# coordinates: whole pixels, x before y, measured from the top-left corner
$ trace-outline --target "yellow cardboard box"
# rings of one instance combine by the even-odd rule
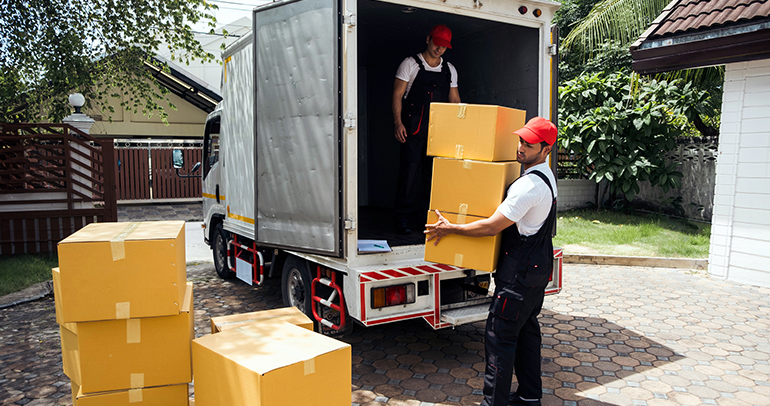
[[[102,406],[106,405],[115,406],[188,406],[188,385],[184,384],[135,389],[119,391],[103,392],[92,394],[84,394],[80,391],[80,387],[72,381],[72,392],[73,406]]]
[[[60,323],[166,316],[177,315],[180,311],[186,283],[185,234],[184,221],[164,221],[158,222],[123,223],[92,223],[61,241],[58,246],[60,276],[61,306]]]
[[[64,373],[78,386],[83,394],[187,383],[192,381],[191,360],[191,342],[194,337],[194,321],[192,285],[188,282],[183,304],[185,310],[175,316],[62,324],[60,328]]]
[[[211,333],[214,334],[219,332],[236,328],[248,323],[259,322],[274,319],[279,319],[286,322],[297,325],[312,331],[314,330],[314,324],[312,320],[298,309],[292,306],[292,307],[281,308],[248,313],[236,314],[211,318]]]
[[[273,319],[257,323],[246,324],[237,328],[198,338],[193,341],[193,366],[195,373],[195,399],[197,404],[204,405],[251,406],[280,405],[311,405],[322,404],[326,406],[351,405],[351,349],[350,345],[278,319]]]
[[[57,324],[63,324],[60,319],[62,311],[60,307],[61,307],[61,293],[60,289],[61,283],[61,276],[59,268],[52,268],[52,275],[53,287],[55,302],[55,312],[56,320]]]
[[[488,237],[468,237],[452,234],[442,238],[438,245],[434,245],[435,240],[426,241],[424,258],[426,261],[451,265],[488,272],[492,272],[496,269],[501,240],[501,234]],[[468,216],[442,212],[441,214],[451,222],[457,224],[465,224],[484,219],[484,217]],[[428,224],[435,223],[438,218],[434,211],[428,211]]]
[[[521,166],[518,162],[491,162],[437,158],[433,162],[432,186],[431,190],[430,209],[490,218],[504,198],[506,191],[506,187],[519,177]]]
[[[456,104],[444,103],[430,103],[430,122],[428,131],[427,154],[433,156],[439,156],[460,159],[468,159],[484,161],[513,161],[517,159],[517,152],[519,137],[511,133],[524,126],[526,119],[526,111],[492,105]]]

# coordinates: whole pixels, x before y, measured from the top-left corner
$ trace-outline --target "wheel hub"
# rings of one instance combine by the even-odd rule
[[[292,269],[289,278],[289,294],[290,302],[292,306],[298,306],[304,304],[305,298],[305,290],[299,270],[295,269]]]

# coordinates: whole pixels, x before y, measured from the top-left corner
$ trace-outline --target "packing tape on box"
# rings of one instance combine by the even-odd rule
[[[232,321],[227,321],[215,323],[215,326],[220,327],[236,324],[243,324],[258,321],[262,321],[275,319],[280,318],[287,318],[295,315],[289,315],[283,314],[285,315],[276,315],[260,317],[251,319]]]
[[[258,340],[264,340],[265,337],[261,334],[257,333],[246,328],[244,328],[248,326],[244,326],[237,329],[238,332],[244,335],[254,338]]]
[[[460,267],[464,266],[462,265],[464,257],[463,254],[456,253],[455,256],[454,262],[454,266]]]
[[[314,359],[310,359],[305,361],[304,362],[304,375],[308,375],[316,372],[315,371]]]
[[[458,103],[458,110],[457,117],[460,119],[464,119],[466,116],[466,112],[467,104],[460,103],[459,105]]]
[[[468,160],[463,160],[463,168],[466,169],[471,169],[472,165],[472,161]]]
[[[143,388],[144,386],[144,374],[142,373],[131,373],[130,376],[130,389],[136,389]]]
[[[143,402],[143,396],[142,389],[131,389],[129,390],[128,391],[129,403],[138,403]]]
[[[456,147],[455,155],[455,159],[461,159],[463,158],[464,150],[464,146],[459,144],[457,144]]]
[[[118,319],[129,319],[130,317],[130,302],[118,302],[120,303],[116,303],[116,313],[115,318]]]
[[[141,343],[141,330],[140,319],[126,319],[127,325],[127,344],[137,343]]]
[[[113,238],[110,241],[113,261],[125,259],[125,250],[124,241],[133,231],[137,229],[140,223],[136,222],[131,222],[119,233]]]
[[[460,205],[458,209],[458,213],[456,223],[459,224],[465,224],[466,220],[466,216],[468,211],[468,204],[464,203]]]

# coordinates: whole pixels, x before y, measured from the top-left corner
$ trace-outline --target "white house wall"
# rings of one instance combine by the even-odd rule
[[[770,58],[758,61],[736,63],[726,65],[722,116],[716,174],[716,181],[709,264],[710,275],[738,282],[761,286],[770,286],[770,203]]]

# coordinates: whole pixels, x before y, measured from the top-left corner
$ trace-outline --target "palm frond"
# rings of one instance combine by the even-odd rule
[[[658,16],[670,0],[604,0],[594,6],[590,13],[575,26],[562,44],[563,48],[583,51],[589,54],[607,40],[614,40],[624,44],[629,44],[638,38]]]
[[[690,82],[702,88],[722,85],[724,79],[725,69],[724,65],[718,66],[674,71],[662,73],[655,75],[655,78],[659,80],[664,79],[670,81],[676,79],[682,79],[687,82]]]

